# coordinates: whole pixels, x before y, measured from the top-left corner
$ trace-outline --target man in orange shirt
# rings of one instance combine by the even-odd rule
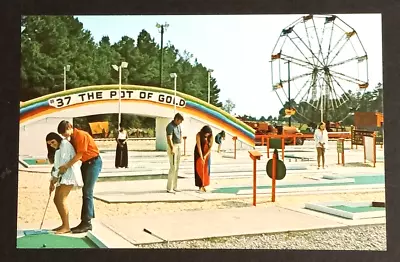
[[[95,217],[93,198],[93,192],[95,183],[102,168],[102,160],[99,154],[99,150],[94,140],[89,133],[86,132],[73,127],[70,122],[63,120],[58,124],[58,133],[67,138],[71,137],[71,142],[75,149],[76,153],[75,157],[59,168],[61,174],[63,173],[76,162],[80,160],[82,164],[81,168],[84,185],[82,189],[83,196],[83,200],[81,214],[81,223],[76,227],[71,229],[72,233],[82,233],[92,229],[91,219]]]

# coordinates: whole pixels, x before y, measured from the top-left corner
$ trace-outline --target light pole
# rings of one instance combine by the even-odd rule
[[[64,91],[66,91],[66,72],[70,70],[70,65],[66,65],[65,67],[64,65]]]
[[[175,73],[171,73],[170,76],[172,78],[174,78],[174,116],[176,113],[176,94],[177,74]]]
[[[210,88],[211,82],[210,84],[211,80],[211,73],[215,70],[209,69],[208,72],[208,103],[210,103]]]
[[[112,65],[113,69],[119,72],[119,107],[118,124],[118,130],[121,124],[121,94],[122,76],[122,68],[126,68],[128,67],[128,63],[126,62],[121,62],[121,64],[120,66],[114,65]]]
[[[162,25],[158,23],[157,22],[156,26],[161,34],[161,46],[160,63],[160,80],[159,78],[160,83],[160,87],[162,87],[162,83],[163,67],[163,39],[164,33],[167,29],[169,26],[170,25],[166,23],[166,22]]]

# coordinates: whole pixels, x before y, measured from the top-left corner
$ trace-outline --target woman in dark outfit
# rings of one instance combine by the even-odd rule
[[[204,126],[196,136],[196,144],[194,150],[194,164],[195,182],[195,186],[199,187],[199,192],[206,192],[205,186],[208,186],[210,182],[210,165],[211,161],[210,156],[213,140],[212,129],[208,126]]]
[[[222,140],[225,140],[225,133],[226,132],[222,131],[215,136],[215,141],[218,145],[218,149],[217,152],[220,153],[221,146],[222,142]]]
[[[117,142],[116,153],[115,162],[115,166],[116,168],[123,167],[128,168],[128,149],[127,145],[128,135],[126,131],[120,126],[119,132],[118,136],[116,140]]]

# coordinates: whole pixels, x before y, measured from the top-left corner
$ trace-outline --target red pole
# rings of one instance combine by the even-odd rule
[[[284,149],[285,145],[284,138],[282,135],[281,140],[282,154],[282,162],[284,159]]]
[[[186,141],[187,137],[185,136],[183,136],[184,144],[184,154],[182,155],[186,156]]]
[[[270,140],[268,136],[267,139],[267,157],[269,160],[270,155],[269,157],[269,154]]]
[[[273,154],[272,167],[272,198],[272,202],[275,202],[276,180],[276,154]]]

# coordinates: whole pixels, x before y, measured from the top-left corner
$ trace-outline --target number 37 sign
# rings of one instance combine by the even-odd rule
[[[99,91],[90,91],[82,93],[76,94],[53,98],[48,101],[49,105],[56,108],[61,108],[76,104],[94,101],[119,100],[119,90],[101,90]],[[176,98],[172,95],[161,93],[147,91],[133,90],[121,90],[121,99],[138,100],[144,100],[156,102],[165,104],[169,104],[174,105],[174,103],[179,107],[186,107],[186,101],[182,98],[178,96]]]

